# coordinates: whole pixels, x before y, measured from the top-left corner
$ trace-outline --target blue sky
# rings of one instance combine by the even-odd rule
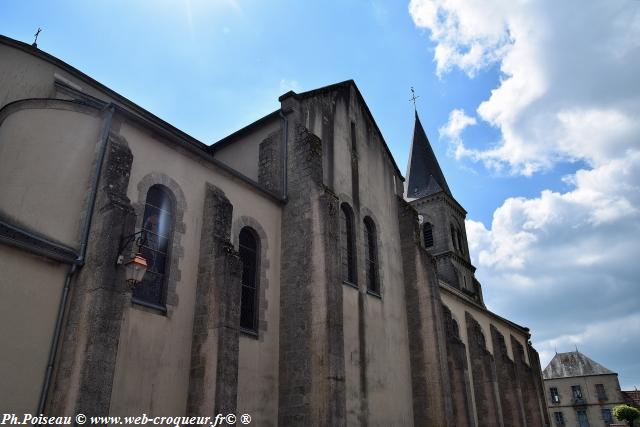
[[[468,211],[467,236],[489,308],[531,329],[544,366],[555,350],[568,352],[578,345],[587,355],[619,373],[622,387],[640,386],[640,299],[638,288],[640,244],[636,242],[640,223],[640,146],[640,89],[635,76],[640,75],[640,2],[629,0],[610,2],[583,1],[483,2],[439,0],[385,1],[350,0],[313,2],[239,0],[129,1],[0,1],[0,33],[31,44],[36,28],[43,28],[37,46],[65,61],[205,143],[212,143],[279,107],[277,97],[288,90],[303,91],[348,79],[355,79],[401,170],[405,171],[413,126],[413,107],[409,101],[411,85],[417,89],[419,113],[454,195]]]
[[[362,92],[401,170],[405,172],[413,126],[413,107],[409,101],[411,85],[416,88],[420,115],[455,194],[474,218],[489,224],[494,208],[508,196],[534,194],[559,182],[555,171],[537,180],[504,177],[493,173],[489,175],[482,165],[460,164],[446,155],[447,144],[439,140],[438,131],[453,108],[473,109],[499,81],[499,69],[495,66],[471,80],[462,72],[456,71],[438,78],[432,58],[434,51],[426,30],[416,28],[405,4],[353,0],[336,2],[254,1],[165,1],[153,2],[3,2],[0,6],[1,33],[31,43],[36,28],[44,28],[38,40],[40,48],[62,59],[205,143],[211,143],[278,108],[278,96],[290,89],[302,91],[353,78]],[[500,134],[488,125],[472,131],[474,145],[493,144]],[[493,191],[480,191],[489,186]]]

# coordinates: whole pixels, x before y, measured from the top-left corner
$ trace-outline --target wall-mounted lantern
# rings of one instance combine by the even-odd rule
[[[126,280],[132,288],[141,283],[148,267],[147,260],[141,255],[141,247],[146,244],[147,240],[146,230],[142,230],[125,238],[121,241],[118,253],[117,264],[121,265],[124,263],[126,271]],[[125,262],[123,252],[134,239],[138,247],[138,251],[134,257]]]

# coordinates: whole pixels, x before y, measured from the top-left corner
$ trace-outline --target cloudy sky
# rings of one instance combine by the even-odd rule
[[[414,86],[419,96],[417,108],[454,194],[468,211],[467,231],[471,250],[489,309],[531,328],[544,367],[554,353],[579,349],[619,374],[623,389],[640,385],[640,0],[526,0],[413,0],[409,2],[368,0],[274,1],[247,0],[67,1],[50,2],[6,0],[0,2],[0,33],[30,43],[38,26],[43,28],[38,45],[202,141],[210,144],[278,107],[277,97],[288,90],[302,91],[352,78],[358,84],[401,169],[406,165],[413,123],[409,87]]]

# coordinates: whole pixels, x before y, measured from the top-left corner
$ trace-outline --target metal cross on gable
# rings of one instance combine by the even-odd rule
[[[32,46],[37,47],[37,39],[39,35],[42,30],[40,27],[36,30],[38,31],[34,34],[35,38],[33,43]]]
[[[414,110],[417,111],[416,102],[416,101],[419,97],[420,96],[416,96],[415,93],[414,87],[412,87],[410,88],[412,95],[412,96],[410,99],[410,101],[412,101],[414,106]]]

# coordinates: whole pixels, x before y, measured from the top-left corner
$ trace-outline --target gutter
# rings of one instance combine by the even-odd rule
[[[102,143],[99,153],[95,171],[91,182],[88,214],[85,219],[82,229],[82,233],[81,244],[78,256],[71,266],[67,274],[58,310],[53,337],[49,353],[48,361],[43,384],[38,405],[37,413],[44,413],[51,384],[52,377],[61,338],[63,321],[66,313],[66,309],[70,291],[71,281],[76,272],[84,266],[90,229],[93,217],[102,167],[105,159],[115,106],[112,102],[105,106],[107,113],[106,119],[101,134],[101,139]]]

